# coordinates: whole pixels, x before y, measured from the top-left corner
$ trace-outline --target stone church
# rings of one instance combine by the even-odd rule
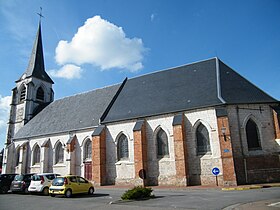
[[[84,176],[98,185],[168,185],[172,186],[209,185],[231,186],[242,184],[280,181],[280,110],[279,101],[273,98],[251,83],[217,58],[205,60],[129,79],[125,79],[118,84],[63,98],[54,101],[53,81],[45,71],[40,23],[27,69],[16,82],[16,86],[12,91],[12,98],[3,163],[3,173],[55,172],[62,175],[73,174]],[[214,167],[220,168],[220,172],[216,177],[211,173]]]

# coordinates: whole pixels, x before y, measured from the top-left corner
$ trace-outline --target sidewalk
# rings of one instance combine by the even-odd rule
[[[189,186],[185,187],[173,186],[146,186],[154,189],[161,190],[185,190],[190,189],[188,190],[195,189],[220,189],[224,191],[239,190],[244,190],[257,189],[275,187],[280,187],[280,183],[265,183],[263,184],[257,184],[245,185],[235,186],[225,187],[212,185],[202,186]],[[134,187],[134,185],[122,185],[124,186],[116,185],[109,185],[105,186],[97,186],[94,188],[99,189],[130,189]]]

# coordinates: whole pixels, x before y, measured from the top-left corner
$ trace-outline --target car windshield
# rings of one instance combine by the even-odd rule
[[[41,181],[41,176],[39,175],[33,175],[32,177],[32,181]]]
[[[22,181],[24,177],[23,175],[16,175],[14,179],[16,181]]]
[[[52,183],[53,186],[63,186],[64,182],[64,178],[62,177],[58,178],[55,178]]]

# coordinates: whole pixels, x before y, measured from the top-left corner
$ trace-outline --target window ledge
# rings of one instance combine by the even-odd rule
[[[92,159],[86,159],[82,162],[84,163],[88,162],[92,162]]]
[[[211,156],[212,156],[212,153],[208,152],[206,153],[197,153],[196,156],[198,157]]]
[[[170,161],[171,160],[170,156],[164,156],[162,157],[157,157],[157,159],[159,162]]]
[[[31,168],[40,168],[40,165],[38,164],[34,164],[36,165],[32,165]]]
[[[117,162],[116,161],[115,165],[122,165],[123,164],[128,165],[132,165],[135,163],[128,160],[121,160]]]
[[[54,167],[66,167],[66,165],[62,163],[58,163],[54,165],[52,166]]]

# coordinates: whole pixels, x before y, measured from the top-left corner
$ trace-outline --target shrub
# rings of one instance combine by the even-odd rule
[[[141,187],[143,186],[138,186],[136,187],[135,187],[131,189],[126,191],[121,197],[121,199],[126,200],[137,200],[142,199],[154,197],[151,194],[153,190],[151,188]]]

